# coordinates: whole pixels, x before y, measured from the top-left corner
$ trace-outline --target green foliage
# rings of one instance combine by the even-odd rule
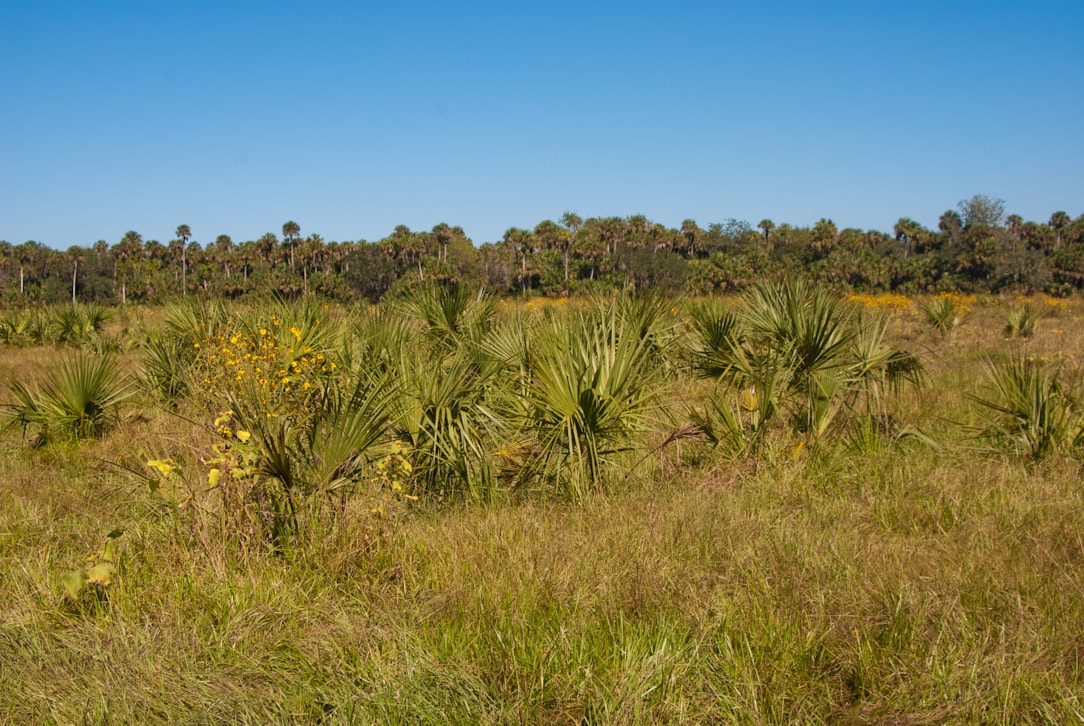
[[[200,354],[200,348],[219,335],[226,325],[228,313],[225,303],[219,300],[204,300],[192,297],[186,297],[169,304],[165,310],[164,329],[152,328],[140,331],[137,338],[142,364],[138,378],[143,389],[161,401],[172,406],[191,392],[193,367]]]
[[[917,388],[926,382],[926,372],[920,359],[911,352],[897,348],[886,343],[889,321],[887,314],[879,314],[858,319],[852,344],[851,361],[846,373],[850,387],[864,398],[867,413],[882,417],[887,416],[886,400],[887,396],[897,396],[905,383]]]
[[[858,317],[850,307],[830,293],[791,279],[781,283],[759,283],[744,295],[739,311],[727,310],[715,303],[702,306],[692,312],[695,341],[690,355],[693,368],[701,375],[721,382],[704,409],[692,409],[692,422],[709,442],[734,456],[758,455],[778,413],[785,412],[793,433],[804,437],[804,443],[817,443],[845,412],[887,420],[888,397],[897,394],[902,383],[921,384],[924,368],[914,355],[885,344],[887,317]]]
[[[1061,450],[1074,448],[1084,441],[1084,426],[1076,399],[1066,389],[1057,372],[1046,370],[1034,361],[1013,353],[1007,360],[999,361],[990,358],[985,363],[988,391],[981,395],[972,396],[973,400],[995,415],[994,421],[980,431],[981,435],[1005,447],[1034,461],[1046,458]]]
[[[785,387],[790,370],[784,367],[772,366],[770,361],[763,361],[770,364],[757,370],[757,375],[749,377],[749,386],[736,391],[731,387],[721,386],[716,389],[704,408],[695,408],[690,411],[690,422],[711,446],[729,457],[759,456],[778,411],[780,387]]]
[[[83,354],[63,361],[50,373],[46,385],[38,390],[21,381],[12,381],[9,387],[17,402],[9,405],[7,419],[9,426],[36,430],[39,445],[65,438],[76,439],[100,436],[116,423],[120,404],[131,395],[129,377],[114,357]]]
[[[105,543],[97,552],[87,557],[85,566],[78,569],[62,573],[59,578],[64,593],[70,604],[77,607],[98,610],[108,604],[108,593],[114,581],[118,563],[117,539],[125,532],[121,529],[113,529],[107,534]]]
[[[96,303],[80,303],[75,305],[68,304],[48,306],[43,308],[9,311],[0,318],[0,340],[6,344],[20,347],[49,344],[60,346],[81,347],[100,351],[110,346],[102,335],[102,327],[115,317],[112,309]]]
[[[227,321],[228,316],[226,306],[221,300],[215,299],[208,300],[192,297],[186,297],[178,301],[175,301],[166,308],[164,325],[166,334],[184,345],[195,348],[199,344],[218,335]]]
[[[351,379],[331,379],[310,399],[305,415],[269,414],[256,384],[242,385],[227,396],[231,409],[216,420],[216,429],[225,441],[217,443],[208,481],[223,494],[223,506],[233,509],[239,528],[254,527],[264,530],[272,547],[279,549],[301,531],[305,506],[334,494],[345,494],[359,485],[366,465],[371,461],[391,419],[394,402],[391,380],[384,376]],[[243,512],[253,501],[257,507],[254,513]]]
[[[427,336],[445,349],[454,349],[460,342],[480,340],[492,326],[497,300],[483,290],[473,292],[468,286],[453,282],[430,282],[412,289],[403,302],[403,311],[408,316],[418,318],[425,324]]]
[[[1003,310],[986,305],[924,366],[897,341],[921,339],[921,320],[905,305],[816,315],[816,303],[800,302],[771,326],[753,325],[744,300],[699,302],[676,329],[684,303],[664,299],[558,300],[539,297],[530,305],[501,305],[475,335],[459,315],[454,334],[434,334],[426,320],[382,309],[298,311],[272,304],[235,306],[188,363],[191,386],[168,414],[146,407],[139,422],[75,446],[23,451],[13,430],[0,450],[0,572],[5,600],[0,635],[0,722],[802,723],[943,722],[1068,723],[1080,720],[1079,634],[1084,628],[1079,470],[1080,412],[1072,389],[1084,340],[1073,326],[1081,301],[1066,301],[1060,327],[1040,328],[1024,347],[1039,360],[1063,360],[1063,369],[1029,361],[1046,382],[1017,371],[1008,385],[987,384],[969,416],[989,427],[988,439],[1019,457],[980,456],[944,412],[961,410],[972,385],[972,366],[1003,328]],[[646,432],[655,420],[681,419],[685,400],[696,402],[692,420],[726,460],[668,434]],[[51,348],[0,351],[6,377],[20,379],[66,354]],[[598,481],[586,477],[590,452],[562,432],[545,460],[542,431],[600,432]],[[539,411],[573,397],[570,428],[555,427]],[[922,425],[939,446],[897,445],[907,424]],[[119,515],[126,533],[113,544],[98,541]],[[576,496],[604,488],[620,465],[622,484],[579,502]],[[1041,462],[1027,453],[1049,433]],[[692,373],[675,367],[677,343]],[[906,395],[919,382],[932,388],[928,395]],[[548,394],[545,377],[562,382]]]
[[[505,425],[490,406],[488,396],[491,375],[478,369],[467,352],[462,350],[434,360],[424,349],[403,353],[399,369],[402,396],[401,413],[396,421],[393,434],[403,446],[403,454],[412,465],[414,481],[421,491],[433,495],[467,493],[472,499],[487,499],[493,494],[496,486],[489,450],[490,443]]]
[[[1015,306],[1009,309],[1004,333],[1008,338],[1029,338],[1033,336],[1038,327],[1040,315],[1029,303],[1021,306]]]
[[[393,376],[380,366],[350,365],[337,353],[343,326],[328,319],[327,311],[312,303],[296,303],[237,317],[199,346],[199,356],[193,363],[190,378],[202,378],[198,398],[210,410],[229,408],[215,419],[214,428],[221,440],[214,444],[209,483],[221,493],[223,510],[231,514],[231,529],[246,542],[265,537],[276,550],[301,532],[305,508],[334,495],[344,495],[361,482],[365,468],[386,433],[398,403]]]
[[[948,336],[965,318],[970,311],[970,303],[974,299],[954,293],[943,293],[927,302],[922,309],[926,319],[943,337]]]
[[[654,400],[653,330],[640,316],[624,313],[620,301],[607,304],[597,303],[585,313],[558,321],[536,341],[536,356],[525,400],[526,427],[535,440],[535,462],[543,472],[578,496],[597,486],[613,455],[628,448],[633,436],[645,427],[647,411]]]
[[[732,370],[737,349],[741,347],[747,336],[743,317],[731,309],[718,298],[711,298],[706,302],[692,307],[690,311],[692,334],[689,338],[690,358],[692,366],[699,375],[710,378],[718,378],[727,374]]]
[[[40,344],[43,339],[43,326],[40,320],[40,316],[28,310],[6,311],[0,320],[0,340],[7,345],[21,347],[33,344]]]
[[[94,303],[56,306],[48,310],[49,327],[48,338],[53,342],[59,345],[89,346],[98,340],[103,325],[113,317],[113,312],[110,308]]]
[[[142,364],[137,378],[142,388],[156,398],[168,405],[174,405],[191,391],[190,369],[199,352],[195,344],[188,341],[182,336],[163,334],[156,330],[150,330],[145,333],[139,343]]]

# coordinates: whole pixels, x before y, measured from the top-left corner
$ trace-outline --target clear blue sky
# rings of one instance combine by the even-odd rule
[[[505,230],[575,211],[584,217],[643,215],[672,227],[691,217],[703,226],[730,218],[808,225],[826,216],[840,226],[889,230],[901,215],[935,227],[939,214],[976,193],[1003,198],[1009,212],[1042,222],[1055,210],[1084,213],[1084,2],[908,0],[689,2],[469,2],[221,2],[0,0],[0,238],[16,244],[32,238],[55,248],[118,241],[129,228],[164,242],[185,222],[202,243],[224,233],[241,242],[281,228],[290,219],[330,240],[380,239],[398,224],[425,230],[442,221],[460,225],[476,243],[498,240]]]

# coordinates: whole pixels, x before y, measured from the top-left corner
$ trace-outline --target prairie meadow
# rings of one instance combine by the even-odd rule
[[[834,294],[793,280],[756,285],[732,297],[685,299],[658,295],[505,301],[457,285],[420,287],[401,299],[361,308],[311,302],[179,302],[151,308],[74,306],[5,312],[0,321],[0,393],[5,425],[0,456],[0,721],[11,723],[1064,723],[1084,721],[1084,490],[1082,486],[1084,309],[1079,299]]]

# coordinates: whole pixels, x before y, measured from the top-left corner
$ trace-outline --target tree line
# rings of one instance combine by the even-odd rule
[[[978,194],[942,214],[935,230],[907,218],[899,219],[891,233],[851,228],[840,229],[828,218],[804,228],[763,219],[755,226],[735,218],[703,228],[690,218],[672,229],[642,216],[582,218],[572,211],[529,228],[508,228],[500,241],[475,246],[460,227],[442,223],[425,232],[399,225],[381,241],[327,241],[318,234],[304,235],[295,221],[283,223],[280,236],[270,232],[257,239],[237,242],[224,233],[205,243],[197,242],[189,225],[178,225],[173,239],[163,243],[130,231],[113,245],[103,240],[59,252],[33,240],[16,245],[0,240],[0,297],[6,305],[79,301],[109,303],[158,302],[178,294],[228,298],[272,294],[288,299],[312,295],[345,301],[361,297],[373,302],[431,280],[456,281],[518,296],[564,296],[593,291],[652,288],[695,294],[742,290],[758,279],[799,275],[840,291],[924,293],[952,291],[1045,293],[1062,296],[1084,287],[1084,218],[1057,211],[1044,223],[1005,213],[1004,201]]]

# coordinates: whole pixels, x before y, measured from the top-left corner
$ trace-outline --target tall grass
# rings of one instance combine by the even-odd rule
[[[1011,384],[979,381],[976,364],[1001,348],[1002,312],[977,304],[969,324],[922,362],[910,352],[922,321],[865,317],[810,300],[798,289],[770,292],[809,320],[753,325],[746,308],[757,296],[703,305],[694,324],[657,301],[624,299],[482,315],[486,322],[435,335],[426,319],[367,309],[343,317],[320,306],[231,308],[184,366],[190,385],[169,410],[144,406],[139,417],[115,416],[98,436],[25,448],[17,428],[0,436],[0,722],[526,723],[1073,723],[1084,717],[1080,632],[1084,631],[1084,546],[1077,526],[1084,501],[1074,449],[1076,361],[1084,354],[1084,338],[1070,324],[1080,305],[1065,311],[1062,329],[1038,329],[1025,350]],[[0,348],[0,371],[22,377],[62,355],[59,350]],[[672,436],[690,408],[703,413],[713,407],[715,449]],[[998,450],[979,457],[968,425],[1000,427]],[[1054,444],[1032,458],[1028,430],[1046,430]],[[889,433],[911,425],[937,446]],[[969,393],[995,404],[968,406]],[[819,435],[808,422],[830,421]]]

